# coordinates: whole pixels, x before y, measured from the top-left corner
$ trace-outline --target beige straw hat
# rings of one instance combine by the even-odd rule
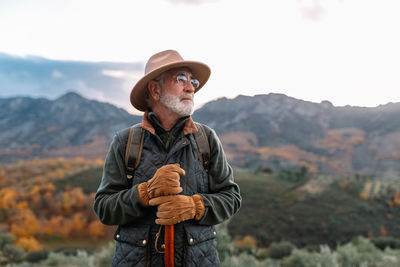
[[[194,77],[199,80],[200,86],[195,90],[195,94],[206,83],[209,78],[211,71],[209,67],[205,64],[200,62],[194,61],[188,61],[184,60],[178,52],[174,50],[167,50],[158,53],[152,56],[148,61],[145,68],[145,73],[143,77],[136,83],[131,92],[130,97],[131,104],[137,109],[141,111],[147,111],[146,97],[147,85],[149,81],[155,78],[164,72],[170,69],[180,67],[186,67],[190,69]]]

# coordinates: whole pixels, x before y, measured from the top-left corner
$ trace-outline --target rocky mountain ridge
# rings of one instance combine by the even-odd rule
[[[327,101],[316,103],[301,100],[281,94],[271,94],[266,95],[246,96],[241,95],[233,99],[222,98],[206,104],[192,116],[195,120],[208,125],[216,130],[223,144],[230,162],[236,167],[254,169],[269,169],[274,170],[295,168],[305,165],[309,171],[346,175],[362,174],[375,176],[396,177],[400,174],[400,103],[391,103],[372,108],[346,106],[337,108]],[[53,101],[42,98],[37,99],[22,97],[0,99],[0,162],[8,162],[37,156],[42,157],[67,156],[104,157],[111,139],[116,131],[140,121],[140,116],[135,116],[110,104],[86,99],[75,93],[69,93]]]
[[[236,166],[247,168],[293,168],[300,166],[307,166],[310,170],[349,175],[355,174],[376,175],[395,177],[400,173],[400,103],[390,103],[373,108],[348,106],[336,107],[327,101],[316,103],[300,100],[281,94],[271,94],[266,95],[246,96],[239,96],[234,99],[223,98],[208,103],[195,113],[194,118],[214,128],[220,135],[228,154]]]
[[[118,129],[122,129],[140,121],[140,117],[132,115],[122,109],[109,104],[87,99],[75,93],[70,92],[53,101],[43,98],[16,97],[4,99],[0,99],[0,161],[9,162],[19,158],[28,158],[36,156],[74,156],[73,149],[84,150],[76,154],[86,156],[92,153],[88,150],[93,148],[93,153],[100,153],[99,157],[103,157],[109,141]],[[93,147],[85,147],[89,145]]]

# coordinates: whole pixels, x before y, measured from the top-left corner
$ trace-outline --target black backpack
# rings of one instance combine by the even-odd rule
[[[126,145],[125,154],[125,163],[126,175],[127,179],[131,181],[133,177],[135,169],[139,166],[143,147],[145,131],[140,125],[140,123],[134,125],[129,128],[129,132],[127,138]],[[208,173],[210,161],[210,148],[207,136],[204,128],[202,124],[195,122],[195,124],[198,130],[197,132],[193,133],[197,147],[197,151],[198,157],[204,168]],[[118,132],[118,136],[120,139],[126,139],[121,137],[124,131]]]

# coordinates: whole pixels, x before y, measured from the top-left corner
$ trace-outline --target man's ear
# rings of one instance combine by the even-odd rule
[[[148,89],[150,96],[153,100],[159,101],[161,94],[161,87],[158,82],[152,80],[148,82]]]

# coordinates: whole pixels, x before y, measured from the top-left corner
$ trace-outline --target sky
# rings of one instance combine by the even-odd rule
[[[204,62],[210,66],[212,72],[209,82],[196,95],[195,100],[198,105],[220,97],[233,98],[240,94],[247,95],[278,93],[313,102],[329,101],[336,106],[376,106],[390,102],[400,102],[400,0],[205,0],[115,0],[111,1],[101,0],[1,0],[0,7],[0,97],[19,95],[41,96],[53,98],[59,96],[69,90],[76,91],[87,97],[109,102],[134,112],[129,102],[130,89],[143,74],[145,63],[152,54],[168,49],[175,49],[186,59]]]

